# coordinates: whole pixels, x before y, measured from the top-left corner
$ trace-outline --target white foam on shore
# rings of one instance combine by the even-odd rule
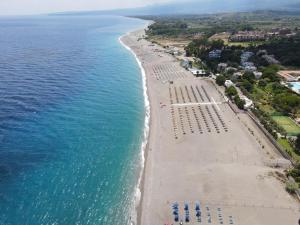
[[[141,202],[141,192],[142,178],[144,170],[145,164],[145,152],[148,142],[150,127],[150,103],[148,95],[147,84],[147,80],[145,70],[141,62],[134,51],[122,41],[123,37],[130,34],[125,34],[127,35],[124,35],[119,38],[119,42],[129,51],[133,54],[140,68],[142,76],[143,87],[143,91],[145,108],[145,119],[144,124],[143,139],[140,152],[141,158],[140,163],[141,161],[141,169],[134,197],[134,209],[131,216],[131,224],[136,224],[137,222],[137,209]]]

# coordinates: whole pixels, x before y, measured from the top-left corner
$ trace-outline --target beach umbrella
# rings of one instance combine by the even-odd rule
[[[189,209],[188,204],[185,204],[184,210],[188,211],[187,210]]]
[[[190,221],[189,216],[186,216],[185,221],[188,222]]]
[[[178,222],[179,220],[179,219],[178,215],[175,215],[175,222]]]

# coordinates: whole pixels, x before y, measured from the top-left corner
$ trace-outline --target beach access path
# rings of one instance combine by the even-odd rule
[[[148,92],[151,108],[150,136],[146,156],[146,161],[142,189],[142,198],[140,206],[140,216],[138,224],[149,225],[180,224],[174,221],[176,215],[186,224],[207,224],[268,225],[296,225],[300,216],[299,202],[286,192],[282,174],[284,169],[290,165],[288,161],[282,158],[254,124],[243,115],[235,114],[225,100],[222,93],[211,80],[203,78],[194,78],[192,74],[180,67],[179,62],[164,52],[164,49],[143,39],[144,31],[135,31],[123,37],[122,41],[133,50],[141,62],[146,73]],[[200,216],[196,216],[196,204],[200,204]],[[171,207],[178,202],[178,210]],[[190,218],[189,223],[185,223],[186,217]],[[184,209],[185,204],[189,205],[188,210]],[[274,165],[282,166],[274,169]]]

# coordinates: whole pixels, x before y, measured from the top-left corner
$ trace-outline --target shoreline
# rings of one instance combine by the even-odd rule
[[[143,200],[143,191],[145,176],[145,171],[147,156],[148,149],[149,145],[151,125],[151,105],[148,90],[149,90],[148,85],[146,72],[142,62],[134,51],[134,50],[124,43],[122,39],[127,37],[133,32],[139,31],[140,29],[134,30],[136,31],[129,32],[119,37],[119,41],[123,47],[129,51],[134,57],[140,69],[142,77],[143,91],[144,101],[145,113],[145,117],[143,133],[143,140],[141,144],[140,152],[141,156],[140,155],[141,161],[141,169],[134,195],[134,212],[131,213],[131,219],[130,223],[133,225],[137,224],[141,224],[141,213],[142,209],[141,205]],[[143,29],[147,28],[151,22],[149,22]]]

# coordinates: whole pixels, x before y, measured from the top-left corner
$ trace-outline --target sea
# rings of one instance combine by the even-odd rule
[[[130,31],[145,27],[147,22],[138,19],[115,16],[85,15],[47,15],[11,17],[0,17],[0,225],[86,225],[91,224],[126,225],[135,220],[135,209],[138,199],[138,186],[143,165],[143,148],[146,140],[145,123],[147,114],[144,77],[136,58],[120,41],[119,37]]]

